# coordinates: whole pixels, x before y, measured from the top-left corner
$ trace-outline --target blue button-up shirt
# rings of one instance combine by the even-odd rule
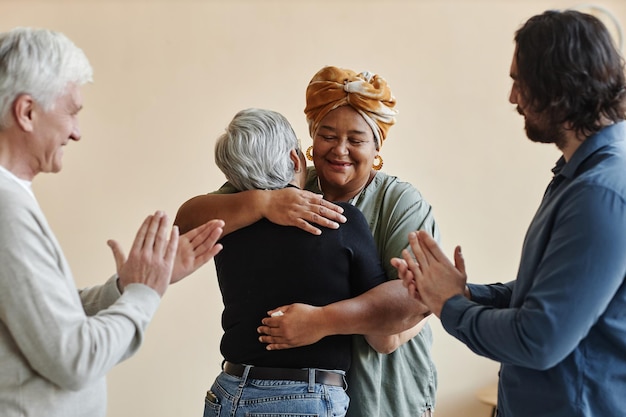
[[[626,415],[626,141],[626,121],[603,129],[583,142],[567,163],[562,157],[553,169],[554,177],[528,230],[525,238],[517,279],[505,284],[483,285],[469,285],[472,301],[459,295],[449,299],[442,310],[441,321],[446,330],[476,353],[502,363],[498,395],[498,415],[504,417],[609,417]]]

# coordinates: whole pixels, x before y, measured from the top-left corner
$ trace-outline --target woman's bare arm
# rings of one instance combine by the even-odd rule
[[[431,313],[423,303],[409,296],[401,280],[391,280],[379,285],[356,297],[340,301],[321,307],[312,306],[304,304],[292,304],[288,306],[282,306],[268,312],[269,317],[263,318],[261,326],[257,329],[260,334],[260,341],[268,344],[268,350],[292,348],[312,344],[324,337],[337,334],[357,334],[370,335],[374,337],[381,336],[398,335],[394,342],[387,339],[385,350],[404,339],[409,334],[397,335],[407,331],[422,329],[413,328]],[[273,316],[279,309],[283,314]]]
[[[298,227],[312,234],[321,234],[321,230],[314,225],[335,229],[339,227],[339,223],[344,223],[347,219],[341,214],[344,209],[323,199],[321,195],[291,187],[278,190],[251,190],[228,194],[209,194],[196,196],[185,202],[179,209],[174,223],[179,226],[180,232],[184,233],[215,218],[223,219],[225,223],[223,235],[247,226],[265,217],[275,224]]]
[[[262,200],[263,196],[261,190],[253,190],[243,192],[228,194],[209,194],[196,196],[187,201],[179,208],[174,222],[183,234],[208,221],[217,218],[222,219],[226,222],[223,231],[223,236],[231,232],[247,226],[259,220],[263,217],[261,213]]]

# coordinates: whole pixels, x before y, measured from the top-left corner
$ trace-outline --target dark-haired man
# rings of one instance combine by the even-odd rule
[[[466,285],[465,264],[458,246],[454,252],[454,265],[426,233],[411,233],[410,242],[415,259],[405,250],[402,258],[393,261],[411,294],[420,299],[440,318],[445,329],[475,352],[501,363],[498,397],[498,417],[570,417],[623,416],[626,410],[626,125],[624,121],[626,98],[623,61],[604,25],[593,16],[573,11],[547,11],[528,20],[515,34],[516,47],[511,67],[512,86],[510,100],[525,119],[525,129],[530,141],[555,144],[563,154],[552,171],[555,175],[526,234],[517,279],[506,284]]]

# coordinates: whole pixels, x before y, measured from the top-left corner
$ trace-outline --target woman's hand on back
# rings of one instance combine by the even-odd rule
[[[322,195],[292,187],[288,187],[283,189],[269,191],[266,193],[269,199],[265,205],[266,209],[262,214],[267,219],[276,224],[287,226],[294,226],[299,228],[312,234],[318,235],[323,232],[316,226],[320,226],[333,229],[338,229],[341,223],[345,223],[346,219],[343,215],[343,208],[323,199]]]
[[[290,305],[282,306],[268,312],[268,317],[263,318],[261,326],[257,327],[257,332],[260,334],[259,341],[267,344],[266,350],[278,350],[299,347],[313,344],[328,335],[333,334],[332,323],[325,314],[324,307],[318,307],[300,303],[296,303]]]

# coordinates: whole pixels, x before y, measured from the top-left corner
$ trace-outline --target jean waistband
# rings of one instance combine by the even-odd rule
[[[336,372],[314,369],[279,368],[269,367],[263,367],[251,366],[248,373],[248,378],[252,379],[267,380],[285,380],[292,381],[309,382],[309,377],[310,371],[314,371],[315,375],[315,383],[342,387],[346,387],[344,375],[340,373]],[[238,377],[242,377],[247,365],[234,364],[225,360],[223,369],[226,374]]]

